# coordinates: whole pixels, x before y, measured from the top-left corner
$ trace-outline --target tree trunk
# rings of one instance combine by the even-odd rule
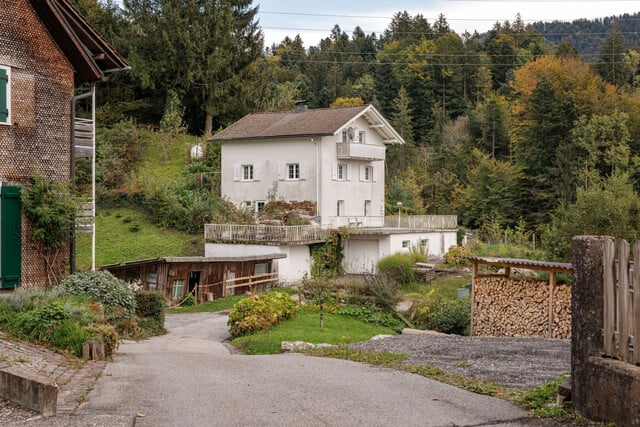
[[[212,127],[213,117],[211,113],[207,112],[206,115],[205,120],[204,135],[202,135],[206,138],[209,138],[212,134]]]

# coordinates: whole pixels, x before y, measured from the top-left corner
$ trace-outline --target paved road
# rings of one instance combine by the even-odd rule
[[[475,394],[412,374],[340,360],[310,357],[297,354],[254,356],[231,354],[221,342],[228,337],[226,330],[226,317],[218,314],[167,315],[168,334],[142,342],[125,342],[88,397],[88,402],[80,406],[76,420],[82,425],[82,421],[97,420],[95,425],[177,426],[365,426],[453,426],[520,425],[526,416],[525,412],[501,400]]]

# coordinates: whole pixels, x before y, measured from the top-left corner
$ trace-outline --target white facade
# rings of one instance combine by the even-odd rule
[[[268,201],[270,193],[276,200],[295,201],[311,201],[317,203],[318,215],[324,228],[329,226],[333,217],[366,216],[384,216],[384,168],[385,144],[380,136],[363,117],[359,116],[344,125],[332,135],[326,136],[259,139],[234,141],[225,141],[222,145],[222,176],[221,183],[222,195],[239,207],[248,207],[258,210]]]
[[[383,257],[397,253],[407,253],[411,251],[420,251],[430,257],[442,257],[449,247],[456,245],[457,234],[455,230],[429,231],[420,230],[412,231],[408,230],[396,231],[386,229],[376,233],[364,232],[360,233],[356,232],[350,234],[348,239],[344,243],[344,251],[343,266],[347,274],[360,274],[368,272],[375,273],[377,262]]]
[[[229,256],[264,255],[262,254],[282,253],[287,254],[286,258],[273,260],[274,266],[274,272],[278,272],[280,281],[285,284],[299,283],[305,275],[310,276],[311,270],[311,258],[309,245],[291,245],[283,244],[275,246],[271,245],[249,244],[217,243],[205,243],[205,257]]]

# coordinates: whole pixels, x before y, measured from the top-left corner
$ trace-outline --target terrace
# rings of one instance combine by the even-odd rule
[[[457,226],[457,215],[433,215],[428,216],[353,216],[333,217],[329,218],[329,224],[322,228],[317,225],[283,226],[263,225],[217,224],[205,224],[204,231],[204,242],[251,243],[278,245],[282,243],[291,244],[305,244],[321,242],[325,240],[328,229],[349,228],[356,230],[379,229],[377,230],[394,229],[434,231],[445,230],[455,230]]]

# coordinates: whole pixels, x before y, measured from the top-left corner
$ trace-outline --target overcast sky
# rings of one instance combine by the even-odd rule
[[[447,0],[403,0],[394,2],[374,0],[322,0],[318,1],[286,0],[256,0],[253,5],[259,5],[259,19],[265,35],[265,46],[280,42],[287,35],[292,38],[299,33],[307,47],[316,45],[320,39],[328,36],[333,25],[338,24],[345,32],[350,32],[358,25],[367,33],[374,32],[380,35],[388,25],[392,16],[397,12],[405,10],[412,15],[420,13],[432,24],[441,12],[446,18],[451,28],[459,34],[466,30],[484,32],[490,29],[496,21],[513,21],[519,12],[524,22],[557,20],[566,21],[583,18],[597,18],[628,13],[640,12],[640,1],[560,1],[538,0],[521,1]]]
[[[327,37],[335,24],[339,25],[343,30],[350,33],[356,26],[360,26],[366,33],[374,32],[379,35],[383,32],[396,12],[405,10],[413,16],[420,13],[432,24],[441,12],[445,16],[451,28],[459,34],[466,30],[484,32],[490,29],[496,21],[513,21],[519,12],[524,22],[557,20],[566,21],[583,18],[590,19],[622,14],[640,12],[640,0],[608,0],[588,1],[582,0],[564,1],[542,0],[515,1],[509,0],[496,1],[474,0],[400,0],[395,2],[375,0],[318,0],[314,1],[292,0],[254,0],[254,5],[259,5],[259,19],[265,35],[265,46],[270,46],[283,40],[286,35],[291,38],[300,33],[306,47],[317,45],[320,39]]]

